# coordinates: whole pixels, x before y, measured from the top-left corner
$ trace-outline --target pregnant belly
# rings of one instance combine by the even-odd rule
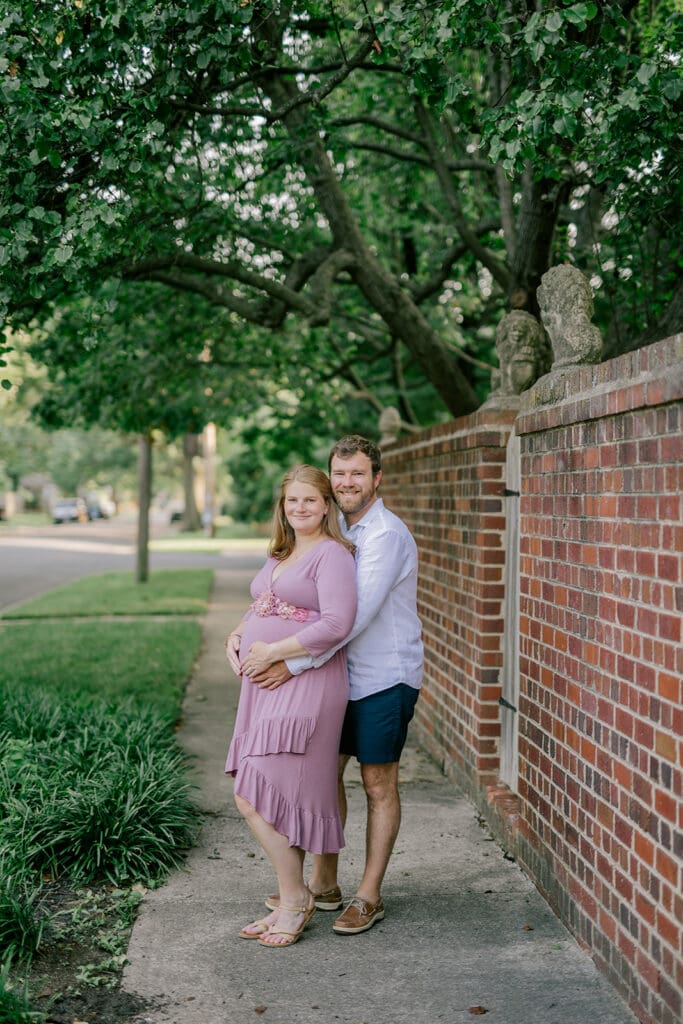
[[[304,627],[317,620],[320,615],[316,612],[310,612],[308,620],[303,624],[292,619],[286,619],[279,616],[251,616],[246,623],[240,646],[240,651],[242,658],[247,654],[250,645],[256,641],[271,643],[276,642],[298,632]]]

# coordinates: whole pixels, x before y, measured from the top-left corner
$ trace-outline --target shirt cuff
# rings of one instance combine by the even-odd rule
[[[298,675],[307,670],[313,667],[313,660],[311,657],[301,656],[300,657],[290,658],[285,660],[285,663],[290,673],[294,676]]]

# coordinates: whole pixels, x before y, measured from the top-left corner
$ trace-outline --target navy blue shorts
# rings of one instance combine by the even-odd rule
[[[406,740],[408,725],[413,716],[419,689],[401,683],[361,699],[349,701],[344,720],[340,744],[340,753],[356,757],[361,764],[386,764],[399,761]]]

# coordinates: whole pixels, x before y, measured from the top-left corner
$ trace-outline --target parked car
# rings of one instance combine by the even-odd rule
[[[85,522],[89,521],[88,507],[84,499],[77,497],[60,499],[55,505],[53,509],[53,521],[55,524],[67,522]]]
[[[96,501],[88,501],[87,506],[88,516],[90,520],[100,519],[104,519],[108,518],[108,514],[100,502],[95,500]]]

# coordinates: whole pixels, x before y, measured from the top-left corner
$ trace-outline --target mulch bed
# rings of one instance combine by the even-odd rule
[[[112,964],[111,950],[105,950],[102,945],[103,935],[112,938],[125,949],[131,927],[122,927],[116,911],[113,887],[105,882],[78,889],[58,881],[47,883],[43,891],[43,908],[48,918],[39,949],[33,959],[26,979],[31,1009],[45,1014],[45,1024],[134,1024],[149,1006],[145,1000],[121,990],[120,983],[123,966],[119,963]],[[90,980],[83,980],[84,969]]]

